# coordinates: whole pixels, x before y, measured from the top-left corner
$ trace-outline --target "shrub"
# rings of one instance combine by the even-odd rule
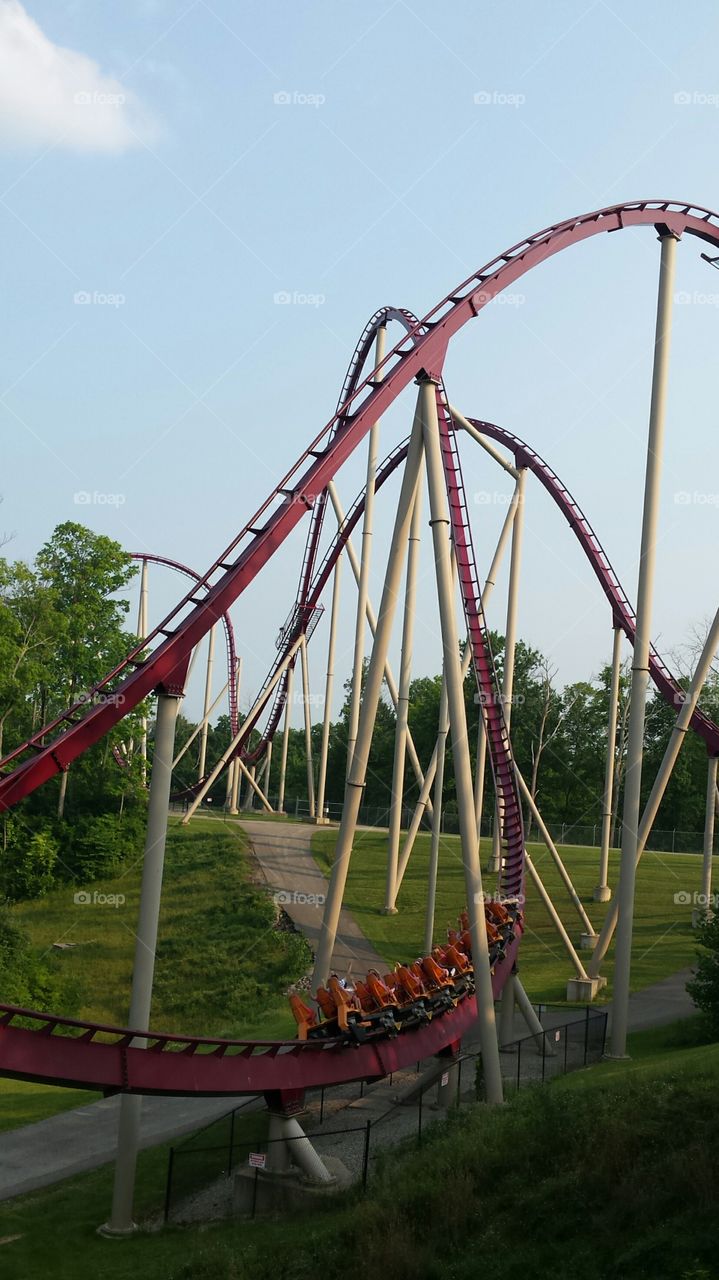
[[[706,1018],[711,1037],[719,1040],[719,912],[712,917],[706,916],[698,932],[698,939],[702,949],[698,953],[698,958],[694,976],[687,984],[687,991]]]

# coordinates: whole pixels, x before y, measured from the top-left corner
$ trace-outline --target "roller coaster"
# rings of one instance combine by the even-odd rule
[[[0,811],[9,809],[70,765],[149,696],[170,699],[183,695],[192,652],[219,621],[227,633],[231,746],[187,794],[189,820],[218,776],[238,763],[253,776],[288,713],[293,672],[324,612],[323,598],[359,526],[366,530],[375,497],[395,473],[402,477],[381,604],[376,615],[369,603],[364,565],[353,564],[359,591],[358,630],[368,619],[374,638],[364,692],[356,701],[344,806],[313,982],[314,1005],[292,997],[298,1038],[275,1042],[216,1039],[152,1032],[147,1025],[111,1027],[10,1006],[0,1006],[0,1075],[128,1094],[263,1094],[270,1100],[295,1100],[308,1088],[355,1080],[373,1080],[436,1053],[453,1051],[478,1018],[484,1029],[483,1054],[494,1031],[492,1005],[513,982],[522,933],[525,873],[541,884],[524,847],[523,792],[512,753],[507,666],[500,687],[491,651],[484,609],[494,577],[480,578],[459,451],[459,437],[472,437],[517,479],[530,472],[549,494],[580,544],[608,602],[614,627],[633,645],[648,644],[644,616],[637,617],[587,517],[554,471],[529,444],[495,424],[460,414],[449,402],[442,377],[450,340],[506,288],[554,255],[599,234],[653,228],[664,245],[692,236],[719,250],[719,214],[680,201],[648,200],[612,206],[550,226],[507,249],[459,284],[423,318],[390,306],[376,312],[360,336],[334,414],[220,556],[201,576],[174,561],[158,559],[191,579],[190,588],[175,607],[90,692],[0,760]],[[468,909],[455,935],[386,975],[373,972],[350,986],[332,970],[332,958],[379,697],[384,679],[398,711],[400,766],[406,752],[420,791],[413,831],[433,813],[442,804],[442,750],[448,735],[452,741]],[[438,748],[423,770],[407,726],[408,662],[395,683],[387,658],[403,564],[408,557],[407,597],[411,601],[410,566],[422,467],[427,473],[444,665]],[[265,681],[242,723],[237,714],[235,639],[229,612],[304,519],[308,525],[298,587]],[[470,667],[476,682],[481,734],[489,758],[496,796],[499,877],[495,894],[484,893],[477,849],[478,779],[472,783],[464,713],[459,702],[463,679]],[[646,669],[661,696],[677,711],[677,733],[691,729],[704,740],[716,776],[719,728],[697,705],[702,679],[700,668],[688,694],[652,645],[648,647]],[[419,387],[412,433],[377,463],[375,427],[412,381]],[[369,437],[368,482],[345,515],[333,485],[337,472]],[[388,908],[394,905],[411,850],[411,834],[400,857],[388,860]],[[467,641],[460,660],[454,594],[458,587]],[[333,506],[339,527],[321,552],[329,506]],[[411,609],[405,610],[405,650],[411,653]],[[385,338],[390,327],[401,335],[387,352]],[[591,978],[574,952],[579,978]]]

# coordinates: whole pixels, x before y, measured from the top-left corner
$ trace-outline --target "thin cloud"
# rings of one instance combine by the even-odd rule
[[[136,97],[117,78],[104,74],[96,62],[86,55],[54,44],[28,14],[19,0],[0,0],[0,144],[7,148],[55,145],[76,151],[117,153],[155,137],[157,129],[143,111]]]

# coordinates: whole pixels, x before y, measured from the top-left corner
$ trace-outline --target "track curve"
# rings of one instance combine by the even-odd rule
[[[684,202],[657,200],[623,203],[558,223],[514,245],[461,283],[389,352],[382,364],[382,382],[364,379],[219,558],[149,638],[158,645],[149,657],[138,646],[92,690],[93,696],[104,691],[122,692],[123,700],[76,704],[0,761],[0,768],[14,767],[0,779],[0,811],[6,810],[62,770],[156,688],[176,688],[183,678],[190,650],[248,586],[304,515],[311,510],[333,476],[404,388],[422,372],[439,378],[450,339],[508,285],[555,254],[600,233],[649,225],[680,238],[685,233],[719,247],[719,214]],[[198,598],[198,588],[207,594]]]
[[[435,383],[441,447],[461,590],[479,689],[487,719],[489,750],[498,790],[503,796],[508,877],[521,884],[523,857],[522,822],[510,747],[488,645],[455,432],[440,380],[449,340],[505,287],[553,255],[596,234],[636,226],[656,226],[662,234],[690,234],[718,247],[719,217],[711,211],[669,201],[646,201],[614,206],[554,225],[507,250],[457,287],[389,352],[380,366],[383,377],[363,379],[231,544],[155,631],[93,689],[122,691],[123,699],[75,705],[0,762],[13,770],[0,779],[0,812],[65,768],[153,690],[180,687],[192,648],[250,584],[304,515],[312,510],[335,473],[412,379],[429,377]],[[346,1049],[328,1041],[256,1043],[222,1041],[109,1028],[0,1005],[0,1073],[30,1079],[144,1093],[250,1093],[303,1089],[318,1084],[377,1077],[457,1041],[477,1014],[473,1000],[466,1000],[453,1011],[395,1039]],[[495,997],[500,993],[516,959],[520,929],[492,978]],[[153,640],[158,647],[147,657],[143,647]]]

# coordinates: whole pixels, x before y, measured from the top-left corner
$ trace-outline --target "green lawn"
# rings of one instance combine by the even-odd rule
[[[322,1273],[325,1280],[356,1280],[376,1272],[396,1280],[458,1280],[487,1268],[487,1259],[511,1258],[511,1267],[529,1280],[573,1280],[579,1274],[587,1280],[712,1280],[719,1186],[712,1156],[719,1138],[719,1121],[714,1101],[719,1080],[719,1045],[697,1045],[696,1021],[630,1037],[631,1061],[603,1064],[518,1094],[504,1108],[464,1107],[460,1116],[427,1128],[421,1150],[412,1141],[378,1161],[366,1198],[356,1190],[333,1205],[281,1221],[177,1227],[121,1241],[107,1241],[95,1235],[109,1204],[112,1173],[108,1167],[0,1206],[0,1269],[5,1280],[73,1280],[78,1275],[127,1280],[140,1273],[172,1280],[305,1280]],[[140,1153],[136,1215],[140,1220],[156,1217],[162,1205],[167,1149]]]
[[[690,855],[674,855],[646,852],[640,862],[637,881],[632,978],[633,989],[642,988],[693,963],[695,946],[691,924],[691,906],[675,904],[674,894],[700,888],[701,859]],[[386,832],[357,831],[344,902],[376,949],[390,963],[418,955],[422,949],[430,838],[426,833],[418,837],[398,898],[399,915],[387,917],[381,913],[386,873]],[[533,1000],[564,1001],[571,963],[530,881],[527,886],[526,931],[521,950],[522,981]],[[453,921],[466,902],[459,838],[445,835],[440,846],[435,938],[443,938],[447,924]],[[559,850],[594,927],[600,929],[607,907],[593,902],[592,893],[597,882],[598,850],[564,845]],[[560,913],[569,934],[578,948],[582,925],[544,845],[528,845],[535,864]],[[328,875],[338,831],[334,828],[316,831],[311,847],[318,863]],[[617,885],[619,851],[611,851],[609,884]],[[611,948],[603,969],[610,982],[600,999],[610,998],[613,952]],[[483,839],[481,853],[483,867],[489,854],[489,843]]]
[[[239,828],[201,823],[186,829],[173,820],[168,837],[151,1025],[154,1029],[202,1035],[273,1038],[293,1037],[294,1025],[283,991],[306,971],[311,957],[308,946],[300,936],[275,929],[275,907],[266,891],[254,883],[244,837]],[[66,974],[77,998],[74,1016],[93,1021],[123,1025],[127,1022],[141,870],[140,860],[121,874],[82,887],[85,894],[122,895],[126,900],[116,907],[105,902],[75,903],[76,886],[65,886],[36,901],[18,904],[12,911],[51,967]],[[0,1130],[15,1127],[93,1100],[98,1094],[4,1080],[0,1082]],[[76,943],[75,949],[61,951],[52,948],[55,941]]]
[[[202,1035],[262,1035],[272,1027],[292,1026],[285,1016],[284,989],[307,968],[310,957],[306,943],[296,935],[275,929],[275,908],[268,893],[254,882],[243,833],[236,827],[202,823],[185,829],[174,819],[168,833],[151,1022],[154,1029]],[[78,995],[78,1018],[123,1025],[127,1020],[141,874],[141,858],[117,875],[81,887],[83,896],[100,900],[76,903],[77,887],[62,887],[37,900],[19,904],[12,910],[34,944],[67,974]],[[73,950],[53,951],[54,942],[74,943]],[[102,897],[119,900],[119,905],[109,905]]]

